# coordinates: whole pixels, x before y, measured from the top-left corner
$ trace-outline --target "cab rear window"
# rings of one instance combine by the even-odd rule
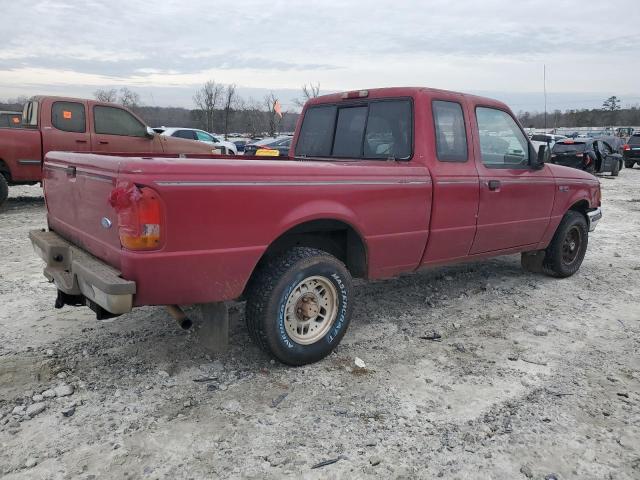
[[[358,159],[410,159],[412,154],[412,108],[410,100],[405,99],[383,100],[341,105],[322,105],[310,108],[306,111],[295,152],[296,156],[313,157],[326,157]]]

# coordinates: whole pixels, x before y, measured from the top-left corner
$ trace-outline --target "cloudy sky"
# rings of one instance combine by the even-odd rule
[[[277,92],[288,109],[303,83],[319,82],[323,92],[384,86],[418,85],[485,94],[507,101],[514,110],[543,110],[543,67],[546,63],[549,110],[599,106],[608,95],[618,95],[626,105],[640,103],[640,49],[640,11],[636,0],[582,1],[423,0],[389,1],[303,1],[202,0],[160,1],[112,0],[90,1],[60,0],[30,1],[0,0],[0,98],[47,93],[90,96],[95,89],[127,86],[139,92],[145,105],[192,106],[193,92],[206,80],[237,84],[243,96],[261,98],[269,89]]]

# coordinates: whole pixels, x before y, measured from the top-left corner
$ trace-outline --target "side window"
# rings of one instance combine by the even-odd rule
[[[412,144],[411,105],[409,101],[386,101],[384,102],[374,102],[369,105],[369,113],[366,128],[363,157],[368,158],[387,158],[406,159],[410,157]]]
[[[176,130],[171,136],[185,139],[194,140],[196,139],[195,133],[193,131],[189,130]]]
[[[435,131],[437,159],[446,162],[466,162],[468,158],[466,131],[464,121],[464,117],[461,105],[459,103],[446,101],[433,101],[432,106]]]
[[[528,143],[524,135],[512,117],[507,113],[497,109],[477,106],[476,111],[482,161],[487,168],[529,168],[529,158]]]
[[[338,110],[338,115],[332,155],[338,157],[361,157],[362,143],[367,113],[367,106],[357,107],[342,108]]]
[[[68,132],[82,133],[86,132],[86,122],[85,107],[82,103],[57,101],[52,104],[51,115],[51,120],[52,124],[56,129]]]
[[[601,152],[603,155],[607,155],[611,154],[613,150],[610,146],[610,145],[605,142],[600,142],[601,148]]]
[[[309,108],[305,113],[298,140],[296,146],[296,155],[315,157],[313,156],[323,157],[330,156],[332,145],[337,107],[335,106],[319,106]]]
[[[214,142],[215,141],[212,136],[204,132],[199,131],[195,131],[196,139],[202,141],[210,142]]]
[[[95,132],[99,134],[118,135],[123,136],[142,137],[146,137],[146,127],[130,113],[122,109],[115,107],[96,105],[94,108],[94,120]]]

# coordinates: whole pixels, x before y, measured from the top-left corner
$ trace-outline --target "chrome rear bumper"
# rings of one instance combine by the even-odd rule
[[[35,251],[45,262],[44,274],[46,278],[53,282],[59,290],[69,295],[82,295],[111,313],[116,315],[128,312],[132,309],[133,297],[136,291],[136,283],[120,278],[120,272],[64,239],[53,231],[46,231],[34,230],[29,232],[29,236]]]

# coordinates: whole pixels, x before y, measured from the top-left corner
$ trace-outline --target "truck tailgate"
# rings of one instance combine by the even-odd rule
[[[47,206],[49,227],[63,237],[113,266],[119,268],[120,254],[120,245],[115,212],[108,202],[109,195],[114,187],[121,159],[110,156],[61,152],[49,152],[46,156],[43,168],[44,190]]]

